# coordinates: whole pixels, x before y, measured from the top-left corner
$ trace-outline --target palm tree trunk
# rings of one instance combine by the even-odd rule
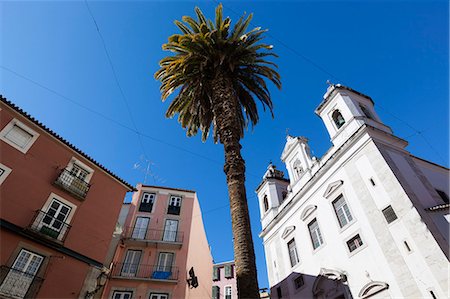
[[[219,72],[212,82],[212,105],[220,142],[224,145],[225,158],[224,171],[226,175],[229,195],[234,243],[234,251],[238,294],[238,298],[244,299],[251,298],[259,298],[259,292],[257,278],[255,257],[251,231],[249,214],[246,196],[245,183],[245,162],[241,155],[241,146],[240,144],[241,132],[239,120],[240,106],[232,85],[232,81],[223,74]]]

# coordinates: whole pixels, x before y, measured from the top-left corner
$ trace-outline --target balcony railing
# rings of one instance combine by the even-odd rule
[[[82,199],[84,199],[86,196],[90,188],[90,184],[89,184],[82,179],[79,178],[66,169],[63,169],[57,179],[56,178],[55,184],[67,191]]]
[[[124,239],[130,239],[146,241],[162,242],[173,243],[183,243],[183,232],[178,231],[164,230],[159,230],[149,229],[134,227],[128,227],[125,232]]]
[[[19,270],[2,265],[0,268],[0,297],[25,298],[34,298],[40,287],[44,279]]]
[[[34,231],[52,238],[59,241],[63,242],[67,234],[71,227],[72,226],[52,216],[41,210],[37,210],[33,219],[29,227],[30,229]]]
[[[151,280],[155,279],[157,280],[178,281],[178,267],[167,266],[151,265],[147,265],[124,263],[115,263],[111,272],[111,276],[116,277],[134,279],[138,279]]]

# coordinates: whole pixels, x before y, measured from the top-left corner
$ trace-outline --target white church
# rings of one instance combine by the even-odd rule
[[[281,158],[288,171],[289,179],[284,178],[283,172],[270,165],[256,191],[260,205],[262,228],[260,236],[263,240],[272,298],[449,298],[449,169],[414,156],[405,149],[407,142],[393,134],[392,130],[380,120],[374,108],[374,103],[371,98],[350,88],[337,84],[329,87],[315,113],[322,119],[328,131],[333,145],[321,158],[311,157],[307,138],[288,136]]]

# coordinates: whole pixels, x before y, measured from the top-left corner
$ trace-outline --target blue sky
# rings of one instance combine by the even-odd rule
[[[200,136],[188,138],[176,120],[163,117],[169,103],[160,102],[159,83],[152,78],[160,59],[166,55],[160,48],[169,35],[178,33],[173,21],[185,15],[193,15],[196,4],[209,16],[213,16],[216,1],[87,1],[103,38],[108,53],[84,1],[29,1],[9,2],[0,3],[1,24],[0,71],[0,93],[18,105],[130,183],[135,184],[144,180],[145,173],[133,167],[137,163],[145,164],[145,159],[151,160],[151,173],[146,183],[197,190],[208,237],[215,261],[233,260],[232,238],[225,177],[222,170],[223,148],[209,140],[202,144]],[[279,159],[284,146],[287,127],[290,134],[308,136],[314,156],[320,157],[331,145],[323,123],[314,113],[326,89],[326,80],[349,86],[372,97],[377,111],[383,121],[392,128],[395,134],[409,141],[408,150],[420,157],[448,166],[449,162],[449,31],[448,1],[224,1],[224,14],[236,21],[243,11],[255,13],[251,27],[269,28],[267,42],[274,45],[283,85],[282,91],[272,90],[275,118],[261,112],[260,123],[248,131],[243,142],[243,154],[247,164],[247,189],[257,261],[260,288],[268,286],[263,247],[258,235],[261,230],[257,200],[254,192],[270,160],[284,170]]]

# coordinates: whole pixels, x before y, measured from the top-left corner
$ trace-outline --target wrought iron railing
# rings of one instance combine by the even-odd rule
[[[82,179],[79,178],[68,170],[66,169],[62,169],[62,170],[55,182],[55,184],[59,186],[73,194],[83,199],[85,198],[90,188],[90,184],[89,184]]]
[[[3,265],[0,268],[0,297],[7,296],[5,297],[20,298],[34,298],[36,295],[44,279],[40,277]]]
[[[37,210],[33,219],[29,227],[30,229],[39,233],[60,241],[63,242],[67,234],[71,227],[72,226],[56,218],[41,210]]]
[[[124,239],[131,239],[147,241],[163,242],[174,243],[183,243],[183,232],[178,231],[164,230],[158,230],[142,228],[134,227],[128,227],[125,232]]]
[[[134,279],[136,278],[150,280],[154,279],[161,280],[174,281],[178,280],[179,271],[177,267],[170,266],[150,265],[137,264],[127,263],[115,263],[112,270],[111,275],[114,277],[127,278]]]

